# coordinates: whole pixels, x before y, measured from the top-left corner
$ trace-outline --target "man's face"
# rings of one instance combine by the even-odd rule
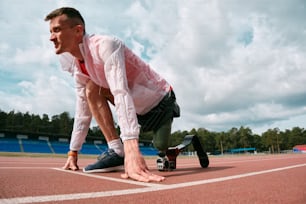
[[[78,49],[78,47],[79,41],[78,43],[79,36],[79,32],[77,32],[76,26],[72,26],[66,15],[62,15],[54,18],[50,20],[50,41],[54,42],[55,52],[56,54],[60,54],[64,52],[68,52],[73,53],[74,49]]]

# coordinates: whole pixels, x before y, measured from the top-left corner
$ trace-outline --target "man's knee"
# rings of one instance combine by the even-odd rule
[[[89,80],[86,85],[86,96],[89,101],[93,101],[98,99],[96,98],[104,98],[112,103],[113,103],[114,100],[112,95],[109,89],[104,88],[97,85],[93,82],[94,81]]]
[[[99,90],[99,86],[95,84],[95,83],[90,80],[89,80],[86,85],[86,95],[89,100],[95,99],[97,97]]]

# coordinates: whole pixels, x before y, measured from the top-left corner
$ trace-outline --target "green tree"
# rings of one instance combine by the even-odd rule
[[[241,128],[238,131],[237,136],[238,142],[237,142],[239,146],[236,147],[240,148],[244,148],[251,147],[251,144],[253,144],[253,141],[252,132],[250,128],[239,127]]]
[[[189,134],[187,131],[177,131],[175,132],[174,132],[171,134],[170,141],[169,143],[171,147],[175,146],[181,143],[182,143],[183,140],[185,136]]]
[[[32,118],[31,121],[31,132],[38,133],[40,133],[41,121],[41,119],[39,115],[36,115],[32,114],[31,117]]]
[[[262,151],[264,148],[262,142],[262,137],[256,134],[254,135],[253,136],[253,142],[252,147],[255,147],[257,151]]]
[[[40,130],[45,133],[50,133],[52,132],[51,123],[48,115],[47,114],[43,114],[40,127]]]
[[[26,112],[23,116],[24,131],[30,132],[32,129],[31,124],[32,126],[32,118],[30,114],[28,113],[30,112]]]
[[[238,140],[239,142],[239,133],[237,128],[234,127],[230,129],[228,133],[228,140],[229,138],[228,142],[229,140],[228,149],[230,149],[237,148],[239,145]]]
[[[3,111],[0,109],[0,129],[6,129],[6,123],[7,117],[7,113]]]
[[[198,134],[201,143],[204,147],[207,152],[211,152],[213,153],[217,150],[216,147],[216,137],[217,133],[213,132],[210,132],[204,128],[199,128],[197,131],[197,136]]]
[[[305,142],[305,130],[302,128],[298,127],[294,127],[291,131],[289,135],[290,135],[289,138],[289,143],[291,147],[291,148],[296,145],[301,144],[305,144],[306,140]]]
[[[60,120],[59,127],[59,133],[65,135],[70,135],[72,131],[72,126],[71,119],[68,112],[64,112],[59,115],[59,122]]]
[[[262,136],[263,138],[263,142],[265,147],[268,148],[271,153],[280,153],[279,138],[280,140],[280,132],[278,128],[273,128],[275,129],[269,129],[265,132],[264,132]]]

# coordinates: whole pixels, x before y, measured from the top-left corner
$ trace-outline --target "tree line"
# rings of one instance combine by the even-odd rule
[[[55,115],[50,118],[47,114],[43,114],[42,116],[35,114],[16,112],[14,110],[7,113],[1,110],[0,111],[0,131],[16,132],[21,134],[40,135],[52,136],[56,137],[69,138],[72,132],[74,120],[68,112],[64,112],[58,115]],[[91,127],[88,133],[88,137],[93,139],[96,138],[101,140],[103,139],[103,135],[98,127]]]
[[[224,153],[230,149],[241,148],[247,148],[252,147],[256,148],[258,152],[267,151],[274,153],[279,153],[285,150],[290,150],[294,146],[300,144],[306,144],[306,131],[304,128],[294,127],[290,130],[281,131],[277,128],[267,130],[260,135],[252,133],[252,130],[248,127],[238,127],[240,128],[234,127],[227,131],[220,132],[208,131],[207,129],[203,128],[173,132],[171,136],[171,146],[174,146],[182,142],[185,135],[192,134],[196,134],[200,139],[202,144],[204,144],[206,151],[213,153]],[[55,135],[63,137],[70,138],[73,126],[74,118],[70,117],[69,112],[64,112],[58,115],[55,115],[50,118],[47,114],[43,114],[42,116],[34,114],[17,112],[13,111],[7,112],[0,110],[0,131],[10,131],[19,132],[25,134]],[[87,138],[104,140],[103,134],[98,126],[94,126],[89,129]],[[140,134],[140,141],[151,141],[154,133],[150,132]],[[189,150],[192,151],[193,146],[188,146]],[[116,125],[118,132],[120,132],[120,128]]]

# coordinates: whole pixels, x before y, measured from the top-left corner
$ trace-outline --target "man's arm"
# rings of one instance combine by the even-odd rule
[[[70,150],[74,151],[78,151],[81,149],[87,135],[92,117],[87,101],[86,96],[85,90],[85,86],[81,85],[77,85],[76,90],[76,104],[74,122],[73,128],[70,145]]]
[[[125,140],[124,142],[125,160],[125,173],[120,176],[125,179],[130,178],[138,181],[147,182],[154,181],[159,182],[165,180],[165,177],[164,177],[150,173],[150,172],[147,166],[143,157],[140,152],[137,139],[133,139],[129,140]]]
[[[90,124],[92,117],[91,112],[90,112],[86,98],[85,88],[84,85],[77,83],[76,92],[76,105],[74,122],[72,134],[70,144],[70,150],[68,153],[68,158],[63,168],[63,169],[70,170],[78,170],[79,168],[77,164],[78,158],[78,152],[81,148],[84,142],[87,135]]]
[[[92,117],[87,101],[86,96],[86,85],[89,78],[80,73],[77,69],[78,65],[74,56],[67,52],[66,52],[59,55],[59,59],[61,66],[63,70],[68,72],[74,77],[75,83],[76,104],[75,109],[75,113],[73,129],[70,145],[70,150],[75,151],[79,151],[81,148],[89,129],[90,124]]]
[[[139,131],[140,129],[138,123],[136,111],[132,97],[128,86],[128,82],[126,74],[125,58],[124,53],[124,47],[123,43],[119,40],[114,38],[106,40],[103,44],[103,49],[100,49],[101,53],[104,53],[102,58],[105,62],[104,68],[105,72],[105,76],[111,92],[114,97],[115,109],[117,116],[121,132],[120,136],[123,141],[127,139],[138,139]]]
[[[125,172],[122,176],[122,178],[130,178],[136,180],[145,182],[154,181],[161,181],[166,178],[150,173],[148,168],[138,146],[139,128],[135,107],[129,91],[126,73],[124,53],[124,46],[121,41],[114,39],[104,42],[104,46],[100,49],[102,58],[105,62],[105,75],[111,91],[114,97],[116,111],[118,118],[118,122],[121,130],[121,134],[120,136],[124,144],[125,160]]]

